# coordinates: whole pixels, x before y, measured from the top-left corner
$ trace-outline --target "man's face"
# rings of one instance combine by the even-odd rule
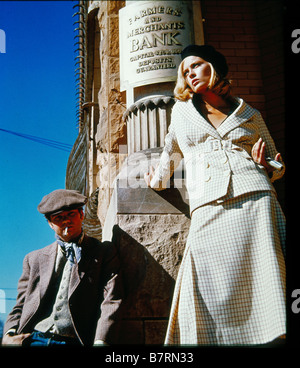
[[[64,211],[54,215],[51,215],[49,221],[48,221],[50,226],[61,239],[67,242],[72,240],[76,238],[81,234],[82,224],[84,217],[83,211],[80,209],[76,209],[68,211]]]

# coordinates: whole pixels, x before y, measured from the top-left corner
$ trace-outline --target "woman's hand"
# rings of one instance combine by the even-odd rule
[[[155,172],[154,168],[151,166],[150,165],[149,172],[144,174],[144,179],[148,187],[150,187],[150,185],[151,181],[154,176]]]
[[[264,166],[268,172],[270,172],[274,170],[274,168],[270,166],[267,162],[265,158],[265,142],[262,141],[262,138],[259,138],[259,139],[254,145],[251,152],[253,160],[257,163]],[[281,154],[279,153],[275,156],[275,160],[277,161],[281,160],[280,159]]]

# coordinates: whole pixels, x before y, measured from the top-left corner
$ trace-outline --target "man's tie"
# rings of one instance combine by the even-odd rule
[[[70,243],[62,241],[57,235],[56,238],[56,239],[66,257],[71,264],[72,265],[74,265],[76,261],[78,264],[81,258],[81,247],[78,245],[82,243],[81,242],[83,238],[83,236],[80,237],[78,243],[78,244],[74,242]]]

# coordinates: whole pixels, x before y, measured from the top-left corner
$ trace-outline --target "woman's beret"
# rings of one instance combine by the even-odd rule
[[[228,67],[225,56],[219,52],[215,50],[216,49],[212,46],[208,45],[190,45],[183,49],[181,56],[182,60],[189,56],[197,56],[212,64],[216,71],[220,77],[226,77],[226,76],[228,72]]]

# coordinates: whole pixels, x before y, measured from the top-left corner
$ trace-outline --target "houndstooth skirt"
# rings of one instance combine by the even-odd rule
[[[177,278],[172,303],[169,322],[165,341],[165,345],[247,345],[268,343],[286,332],[285,295],[285,264],[283,247],[285,242],[285,218],[274,192],[252,192],[220,203],[216,201],[196,209],[193,213],[190,230],[183,258]]]

